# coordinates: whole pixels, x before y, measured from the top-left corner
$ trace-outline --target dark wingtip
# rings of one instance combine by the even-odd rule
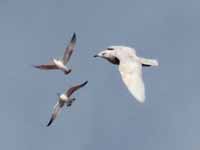
[[[76,33],[74,31],[72,38],[71,39],[71,43],[75,43],[77,38],[76,37]]]
[[[73,36],[76,36],[76,33],[74,31]]]
[[[92,57],[98,57],[98,55],[96,54]]]
[[[45,126],[48,127],[52,124],[52,123],[54,119],[53,118],[52,116],[51,118],[47,125]]]
[[[82,85],[84,86],[85,85],[89,82],[87,81],[85,81]]]
[[[38,65],[32,65],[32,67],[36,68],[40,68],[40,66]]]

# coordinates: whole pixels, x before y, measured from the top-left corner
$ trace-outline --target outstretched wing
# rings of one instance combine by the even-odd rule
[[[67,90],[66,95],[69,97],[77,90],[84,86],[89,82],[87,81],[84,82],[84,83],[74,86]]]
[[[65,49],[64,55],[63,58],[63,63],[66,64],[69,60],[75,48],[76,40],[76,34],[74,33],[69,44],[68,45]]]
[[[52,70],[57,69],[59,68],[55,65],[42,64],[40,65],[34,65],[35,68],[46,70]]]
[[[61,110],[62,106],[63,108],[64,102],[60,101],[58,101],[54,106],[52,114],[50,119],[47,125],[47,127],[51,125],[52,123],[56,118],[59,114]]]
[[[140,63],[136,61],[132,62],[124,64],[120,64],[119,66],[119,70],[122,77],[123,82],[124,82],[131,94],[135,97],[138,102],[143,103],[145,100],[145,90],[144,83],[142,77],[142,67]]]
[[[51,60],[50,62],[46,64],[34,65],[32,66],[39,69],[48,70],[58,69],[58,68]]]

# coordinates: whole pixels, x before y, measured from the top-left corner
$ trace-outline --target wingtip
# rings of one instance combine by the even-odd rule
[[[142,104],[145,103],[145,95],[144,94],[140,94],[134,93],[131,92],[132,95],[138,103]]]
[[[88,82],[87,80],[81,84],[81,87],[85,86]]]
[[[140,104],[144,104],[145,102],[145,100],[144,99],[140,100],[142,99],[139,100],[138,98],[137,100]]]
[[[32,67],[36,68],[40,68],[40,66],[38,65],[32,65]]]
[[[139,102],[141,104],[145,103],[145,95],[141,96],[142,95],[138,96],[134,95],[136,96],[134,96],[138,103]]]
[[[76,37],[76,33],[74,31],[72,38],[71,39],[71,43],[75,43],[77,38]]]
[[[88,83],[88,80],[87,80],[82,84],[85,85]]]
[[[54,119],[53,118],[52,116],[51,118],[47,125],[45,126],[48,127],[52,124],[52,123]]]

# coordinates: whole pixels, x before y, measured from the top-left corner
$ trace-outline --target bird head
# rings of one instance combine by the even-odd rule
[[[95,57],[99,57],[103,58],[107,60],[113,64],[119,65],[121,60],[124,60],[130,58],[135,58],[137,57],[136,54],[135,50],[133,48],[122,46],[113,46],[109,47],[104,50],[103,50],[99,53],[93,56]]]

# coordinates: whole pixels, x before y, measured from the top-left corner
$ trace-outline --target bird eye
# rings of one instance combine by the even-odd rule
[[[114,50],[114,48],[107,48],[107,50]]]

